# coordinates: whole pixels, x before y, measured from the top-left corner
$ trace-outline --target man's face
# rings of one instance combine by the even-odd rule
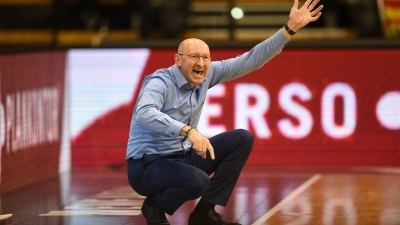
[[[203,82],[208,74],[210,66],[211,60],[210,52],[209,48],[207,44],[201,40],[197,39],[187,39],[181,43],[178,49],[178,54],[175,55],[175,62],[179,68],[181,72],[188,82],[192,87]]]

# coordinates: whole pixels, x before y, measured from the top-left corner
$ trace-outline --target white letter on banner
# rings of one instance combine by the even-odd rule
[[[269,107],[270,103],[270,98],[268,93],[266,89],[262,86],[258,84],[237,84],[235,90],[235,128],[241,128],[249,130],[250,125],[251,121],[257,137],[266,139],[270,137],[271,135],[267,122],[264,117]],[[251,105],[250,102],[250,97],[255,97],[255,103]]]
[[[220,104],[211,104],[209,101],[210,98],[215,97],[223,97],[225,94],[225,87],[223,84],[219,84],[208,90],[204,105],[203,111],[198,124],[198,128],[202,133],[203,135],[207,137],[211,137],[216,135],[227,130],[224,124],[210,124],[210,118],[212,117],[217,118],[223,116],[222,109],[222,108]]]
[[[284,86],[279,93],[279,103],[281,107],[285,112],[294,117],[299,121],[299,125],[294,125],[289,118],[283,119],[280,120],[277,125],[280,131],[285,137],[295,139],[300,139],[306,137],[311,131],[313,124],[313,119],[312,115],[309,110],[293,100],[293,96],[297,96],[303,101],[307,101],[312,99],[312,94],[308,88],[304,84],[298,83],[291,83]]]
[[[356,126],[356,121],[357,117],[356,112],[356,96],[354,90],[348,84],[344,83],[335,83],[328,86],[324,91],[322,96],[321,109],[321,119],[322,127],[325,133],[329,136],[335,139],[341,139],[346,138],[353,134]],[[343,109],[344,109],[343,116],[343,124],[338,126],[335,122],[335,110],[334,106],[336,97],[342,97],[344,102]]]

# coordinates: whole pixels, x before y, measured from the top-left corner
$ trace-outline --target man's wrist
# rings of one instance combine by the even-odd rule
[[[197,129],[193,127],[192,127],[186,132],[185,137],[188,138],[188,136],[192,131],[196,131]]]
[[[186,136],[186,134],[191,127],[187,125],[185,125],[181,130],[179,134],[181,136]]]
[[[292,36],[296,34],[296,31],[292,29],[291,30],[291,26],[290,28],[288,24],[287,23],[284,27],[285,29],[288,33],[288,34],[292,35]]]
[[[297,32],[300,28],[297,23],[289,19],[287,23],[286,24],[289,28],[295,32]]]

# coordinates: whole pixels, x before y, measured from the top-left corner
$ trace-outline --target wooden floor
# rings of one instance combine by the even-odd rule
[[[318,224],[329,225],[345,224],[376,225],[400,225],[400,169],[370,168],[336,169],[275,168],[259,167],[251,166],[244,169],[227,207],[217,207],[216,210],[224,215],[225,220],[238,222],[243,224],[256,225],[266,224],[277,225],[283,224],[310,225]],[[146,224],[140,210],[144,197],[137,194],[129,187],[125,172],[126,168],[121,166],[110,168],[73,168],[74,172],[63,174],[58,177],[33,184],[1,195],[0,214],[13,214],[12,218],[5,221],[0,221],[0,224],[31,225],[47,224],[52,225],[85,225],[89,224],[104,225],[108,224],[123,225]],[[188,216],[193,209],[197,201],[186,202],[173,216],[168,217],[171,224],[181,225],[186,224]]]

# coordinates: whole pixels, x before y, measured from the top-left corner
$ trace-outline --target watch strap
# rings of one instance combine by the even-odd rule
[[[288,25],[286,23],[285,26],[285,30],[291,35],[297,34],[296,33],[296,32],[290,29]]]

